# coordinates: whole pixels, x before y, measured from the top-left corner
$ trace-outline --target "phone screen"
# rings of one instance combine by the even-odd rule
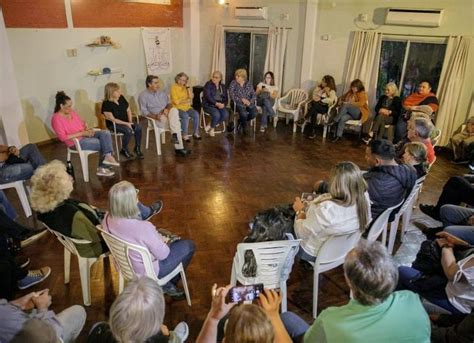
[[[246,301],[252,301],[258,298],[259,294],[263,292],[263,284],[259,284],[251,285],[234,287],[229,290],[228,297],[229,302],[234,303]]]

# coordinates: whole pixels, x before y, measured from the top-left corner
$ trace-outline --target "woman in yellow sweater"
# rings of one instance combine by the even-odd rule
[[[358,79],[354,79],[350,85],[350,90],[343,95],[340,99],[338,114],[333,121],[337,123],[336,138],[332,141],[336,142],[342,138],[345,123],[350,120],[361,120],[362,124],[369,118],[368,99],[363,83]]]
[[[179,110],[179,116],[181,121],[181,125],[183,140],[189,142],[191,137],[188,134],[188,128],[190,116],[193,120],[193,135],[194,139],[198,140],[202,139],[199,133],[199,113],[191,107],[192,101],[192,94],[190,88],[187,84],[189,77],[184,72],[178,73],[175,78],[175,83],[171,87],[170,93],[172,106]]]

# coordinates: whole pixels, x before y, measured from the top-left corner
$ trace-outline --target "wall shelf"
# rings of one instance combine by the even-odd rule
[[[92,71],[92,70],[87,73],[87,77],[88,76],[94,77],[94,80],[96,80],[98,76],[105,76],[115,74],[122,74],[121,78],[122,77],[124,77],[124,75],[122,69],[115,69],[108,73],[104,73],[101,71],[96,71],[98,72]]]
[[[93,48],[98,47],[103,47],[108,48],[112,47],[112,44],[104,44],[90,43],[85,46]]]

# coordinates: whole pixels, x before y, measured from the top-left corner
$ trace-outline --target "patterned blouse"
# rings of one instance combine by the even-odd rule
[[[235,80],[234,80],[230,83],[229,90],[231,99],[238,105],[240,105],[244,106],[244,105],[241,100],[243,98],[249,100],[251,104],[254,104],[256,99],[256,94],[250,82],[246,81],[243,87],[241,87],[239,83]]]

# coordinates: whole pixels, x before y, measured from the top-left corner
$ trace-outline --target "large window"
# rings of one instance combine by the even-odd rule
[[[255,86],[263,79],[264,67],[267,44],[267,34],[251,32],[230,32],[226,31],[225,34],[226,76],[226,80],[225,81],[227,85],[234,79],[234,74],[235,70],[242,68],[247,70],[250,82]]]
[[[399,88],[401,96],[405,97],[414,92],[418,84],[421,80],[425,80],[429,81],[434,91],[437,90],[446,48],[446,44],[405,40],[384,40],[382,42],[377,89],[377,98],[383,94],[384,86],[389,82],[394,82]]]

